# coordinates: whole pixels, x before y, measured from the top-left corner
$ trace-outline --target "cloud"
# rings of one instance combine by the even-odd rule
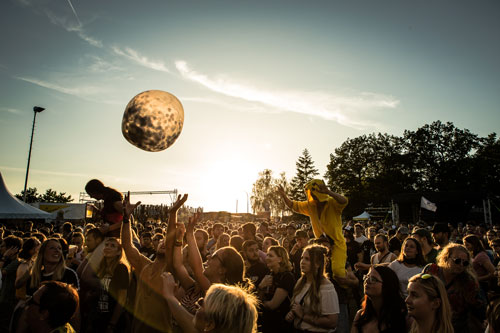
[[[111,71],[120,71],[124,69],[108,61],[98,56],[94,55],[87,55],[86,57],[91,59],[92,63],[88,65],[88,69],[93,72],[100,73]]]
[[[267,91],[254,87],[237,83],[227,78],[223,77],[211,78],[206,75],[197,72],[191,69],[185,61],[176,61],[175,65],[177,69],[184,78],[198,83],[215,92],[228,96],[239,98],[247,101],[256,102],[284,111],[293,112],[335,121],[346,126],[361,129],[368,126],[372,126],[373,123],[369,124],[360,117],[359,112],[370,111],[382,108],[387,108],[392,109],[398,107],[399,101],[393,97],[374,93],[360,93],[354,96],[344,96],[331,94],[323,92],[285,91]]]
[[[13,108],[0,107],[0,110],[3,111],[13,114],[21,114],[22,112],[20,110]]]
[[[24,81],[46,88],[70,95],[74,95],[79,97],[83,97],[87,95],[91,95],[100,92],[101,89],[97,87],[90,87],[92,86],[71,88],[45,81],[34,78],[26,77],[14,77],[17,79]]]
[[[64,17],[58,16],[46,9],[44,12],[52,23],[63,28],[69,32],[75,32],[78,36],[80,38],[89,44],[96,47],[102,48],[103,46],[102,41],[88,35],[85,31],[82,25],[78,19],[78,25]],[[76,12],[75,15],[76,17]]]
[[[168,73],[170,72],[163,62],[151,60],[146,57],[139,54],[136,50],[129,48],[121,49],[113,45],[112,49],[115,53],[119,55],[127,58],[140,65],[154,70]]]

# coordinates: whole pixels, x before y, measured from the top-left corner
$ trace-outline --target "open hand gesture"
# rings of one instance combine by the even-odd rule
[[[177,223],[176,226],[176,240],[180,240],[184,238],[184,234],[186,233],[186,229],[184,223]]]
[[[321,184],[318,184],[318,191],[319,193],[328,194],[329,192],[329,190],[323,181]]]
[[[186,232],[190,233],[194,232],[194,229],[196,225],[199,221],[201,217],[202,213],[202,212],[199,208],[194,214],[194,215],[189,218],[189,221],[187,227]]]
[[[177,199],[170,208],[169,211],[169,213],[177,212],[187,200],[188,196],[188,194],[184,194],[183,196],[179,194]]]
[[[124,217],[129,218],[131,214],[132,214],[136,207],[138,207],[141,203],[140,201],[134,204],[131,204],[130,201],[130,192],[129,190],[125,196],[123,203],[124,215]]]

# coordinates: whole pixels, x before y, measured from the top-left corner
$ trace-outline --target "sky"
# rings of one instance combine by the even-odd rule
[[[276,177],[283,171],[290,180],[296,173],[295,163],[304,149],[308,149],[321,175],[325,173],[331,155],[346,139],[377,132],[398,135],[438,120],[451,122],[481,136],[500,131],[500,1],[256,1],[6,0],[0,3],[0,171],[10,191],[19,194],[24,186],[33,116],[33,105],[47,109],[37,115],[28,184],[42,192],[49,188],[72,195],[76,203],[87,181],[96,178],[121,191],[150,191],[173,190],[189,194],[188,205],[210,211],[247,212],[247,199],[260,170],[271,169]],[[125,107],[134,96],[146,90],[163,90],[175,95],[183,105],[185,117],[182,133],[172,146],[161,152],[145,152],[128,143],[122,135],[121,124]],[[132,196],[145,203],[171,203],[168,195]]]

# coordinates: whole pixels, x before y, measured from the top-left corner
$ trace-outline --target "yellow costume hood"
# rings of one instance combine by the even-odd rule
[[[312,201],[314,200],[312,196],[312,194],[320,201],[322,202],[327,201],[329,197],[327,194],[319,192],[319,189],[320,185],[325,185],[324,181],[319,179],[313,179],[306,184],[304,188],[307,195],[307,199],[308,201]]]

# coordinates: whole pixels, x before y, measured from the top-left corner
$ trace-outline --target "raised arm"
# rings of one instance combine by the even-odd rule
[[[121,238],[122,246],[128,261],[135,270],[139,274],[145,266],[151,262],[148,258],[142,255],[137,248],[133,245],[132,240],[132,233],[130,223],[132,211],[141,203],[131,204],[130,201],[130,192],[128,192],[124,200],[124,216],[121,231]]]
[[[208,290],[211,284],[210,280],[203,274],[203,263],[194,235],[194,228],[197,222],[201,216],[201,212],[196,212],[189,220],[186,232],[186,237],[188,249],[188,256],[189,264],[193,271],[194,277],[196,281],[204,292]]]
[[[283,199],[288,208],[291,209],[293,208],[293,203],[288,197],[284,189],[281,185],[278,185],[277,190],[280,195]]]
[[[169,218],[168,219],[167,234],[165,240],[165,247],[167,255],[166,257],[167,263],[167,270],[172,272],[173,260],[173,256],[168,254],[174,253],[174,242],[176,230],[177,220],[177,213],[178,211],[186,201],[188,198],[188,194],[184,194],[184,196],[179,195],[176,201],[168,211]]]
[[[186,268],[183,263],[182,248],[182,241],[186,232],[184,224],[178,222],[176,230],[174,230],[175,234],[175,241],[173,249],[173,271],[175,274],[175,276],[180,283],[183,289],[187,290],[194,285],[194,280],[190,276]]]
[[[324,184],[320,184],[318,189],[320,193],[323,193],[328,195],[335,199],[339,204],[345,204],[349,201],[345,197],[335,192],[334,192],[327,188],[328,187]]]
[[[193,317],[179,302],[174,296],[176,287],[175,283],[174,278],[170,273],[165,272],[162,273],[163,285],[163,296],[166,300],[173,317],[179,325],[183,332],[190,333],[196,333],[198,332],[194,326],[193,321]]]

